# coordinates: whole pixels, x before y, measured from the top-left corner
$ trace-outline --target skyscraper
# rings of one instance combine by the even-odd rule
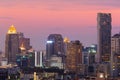
[[[80,65],[82,64],[82,45],[79,40],[75,40],[77,41],[72,41],[67,44],[66,51],[66,69],[70,71],[71,72],[79,73],[80,69]]]
[[[112,28],[111,23],[112,19],[111,18],[111,14],[109,13],[98,13],[97,16],[97,25],[98,39],[98,62],[109,62],[110,61],[110,57],[111,55],[110,56],[111,52],[111,30]]]
[[[10,27],[6,35],[5,48],[5,56],[6,56],[8,60],[8,64],[11,63],[11,64],[15,64],[16,62],[16,54],[20,53],[19,52],[19,35],[18,35],[16,30],[14,26],[13,25],[11,26]]]
[[[58,56],[64,54],[64,50],[63,45],[64,47],[62,35],[60,34],[50,34],[48,37],[46,48],[46,51],[47,59],[51,59],[49,58],[53,55],[57,55]]]

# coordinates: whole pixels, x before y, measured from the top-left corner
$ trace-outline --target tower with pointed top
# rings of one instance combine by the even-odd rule
[[[10,28],[9,28],[7,33],[10,34],[16,34],[17,32],[15,27],[13,26],[15,25],[11,25]]]
[[[15,27],[14,26],[13,24],[12,27],[11,25],[6,35],[5,46],[5,56],[6,56],[8,60],[8,64],[15,64],[16,62],[16,54],[20,53],[19,52],[19,36],[17,32]]]

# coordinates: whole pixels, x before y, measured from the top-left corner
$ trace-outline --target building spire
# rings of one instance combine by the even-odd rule
[[[7,33],[10,34],[16,34],[17,32],[15,27],[13,26],[15,25],[11,25]]]

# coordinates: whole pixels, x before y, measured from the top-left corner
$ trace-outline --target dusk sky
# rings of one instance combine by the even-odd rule
[[[7,32],[9,27],[13,24],[16,28],[18,32],[23,32],[25,36],[31,39],[31,44],[35,50],[38,50],[45,49],[46,41],[49,34],[53,34],[57,33],[58,34],[62,34],[63,37],[67,37],[71,40],[80,40],[83,44],[84,46],[88,46],[91,44],[97,43],[97,13],[102,12],[107,13],[111,13],[112,15],[112,34],[119,33],[120,31],[120,0],[0,0],[0,44],[0,48],[3,52],[4,50],[5,36]]]

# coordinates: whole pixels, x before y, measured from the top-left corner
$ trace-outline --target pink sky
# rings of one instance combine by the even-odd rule
[[[116,33],[120,32],[120,1],[118,0],[103,0],[105,1],[99,0],[1,0],[0,3],[0,26],[1,30],[0,34],[1,38],[0,39],[1,46],[0,47],[3,51],[4,47],[4,45],[5,35],[10,25],[12,24],[16,27],[18,32],[24,32],[24,35],[31,38],[31,43],[35,49],[45,49],[45,45],[47,38],[48,35],[52,33],[56,33],[64,35],[62,36],[64,37],[68,37],[72,40],[80,40],[85,46],[88,45],[88,46],[93,43],[96,43],[97,41],[97,23],[96,19],[98,11],[99,12],[103,12],[108,13],[108,12],[112,14],[112,25],[113,29],[112,30],[113,34]]]

